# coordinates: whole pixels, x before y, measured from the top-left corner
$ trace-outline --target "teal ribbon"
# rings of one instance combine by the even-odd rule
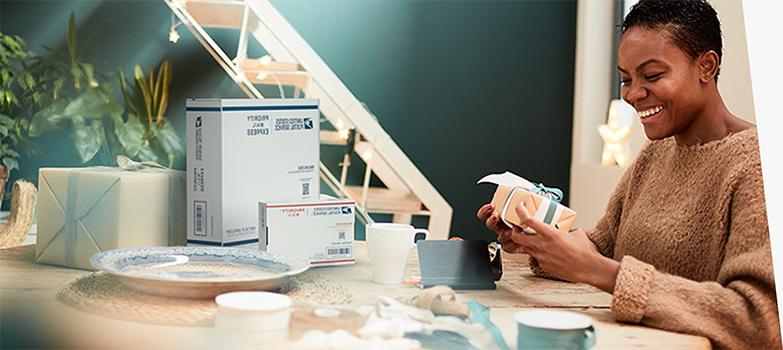
[[[535,193],[548,198],[555,202],[560,203],[564,196],[563,192],[559,188],[549,187],[546,186],[541,183],[537,184],[534,184],[534,187],[530,189],[530,192]]]
[[[137,163],[124,156],[118,156],[117,159],[119,168],[126,171],[151,170],[167,173],[169,180],[169,201],[170,205],[169,212],[169,245],[175,245],[183,243],[185,230],[182,226],[183,222],[178,214],[184,207],[184,200],[178,193],[184,193],[185,176],[184,172],[170,169],[156,163],[149,162]],[[68,186],[64,211],[65,216],[64,223],[59,232],[54,235],[53,238],[63,234],[65,251],[64,257],[66,266],[76,266],[75,251],[78,243],[77,224],[82,218],[78,217],[78,190],[80,182],[80,176],[84,170],[111,170],[116,168],[99,166],[97,167],[81,168],[71,171],[68,176]]]
[[[65,214],[65,221],[61,232],[65,238],[65,263],[70,266],[75,266],[75,249],[77,245],[78,238],[76,232],[76,228],[78,220],[77,215],[78,195],[79,175],[85,169],[76,169],[69,174],[68,179],[68,187],[66,199]]]
[[[557,209],[558,203],[554,200],[550,200],[549,205],[547,209],[547,211],[543,220],[544,223],[548,224],[552,224],[552,221]]]
[[[510,350],[499,328],[491,321],[489,308],[481,304],[475,300],[472,299],[467,302],[470,310],[470,317],[468,321],[472,324],[477,324],[483,327],[486,331],[490,333],[494,342],[500,350]]]

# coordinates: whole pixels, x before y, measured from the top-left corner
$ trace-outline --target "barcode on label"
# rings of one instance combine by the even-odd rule
[[[327,248],[327,256],[331,258],[332,257],[341,256],[350,257],[351,255],[351,247],[340,247],[338,248]]]
[[[302,196],[309,196],[310,194],[310,184],[308,183],[303,183],[302,186]]]
[[[193,226],[194,230],[193,234],[199,236],[206,236],[206,227],[207,209],[207,205],[205,201],[194,201],[194,216],[193,220],[194,224]]]

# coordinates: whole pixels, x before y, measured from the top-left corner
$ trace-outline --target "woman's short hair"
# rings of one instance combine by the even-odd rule
[[[716,12],[711,5],[704,0],[641,0],[631,8],[631,10],[625,18],[622,25],[623,34],[630,28],[639,26],[651,29],[664,29],[669,35],[671,41],[694,59],[700,55],[711,50],[716,52],[720,62],[722,58],[722,37],[719,19]],[[716,80],[719,73],[719,67],[716,76]]]

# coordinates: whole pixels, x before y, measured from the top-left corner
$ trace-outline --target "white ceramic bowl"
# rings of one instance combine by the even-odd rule
[[[235,330],[260,331],[266,331],[286,329],[289,327],[293,303],[290,297],[282,294],[267,292],[232,292],[219,295],[214,299],[219,307],[215,327]]]

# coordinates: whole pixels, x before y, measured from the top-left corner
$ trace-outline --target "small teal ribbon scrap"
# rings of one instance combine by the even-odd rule
[[[510,350],[500,330],[490,319],[490,312],[489,308],[481,304],[472,298],[468,303],[471,315],[468,321],[472,324],[479,324],[492,335],[493,340],[500,350]]]

